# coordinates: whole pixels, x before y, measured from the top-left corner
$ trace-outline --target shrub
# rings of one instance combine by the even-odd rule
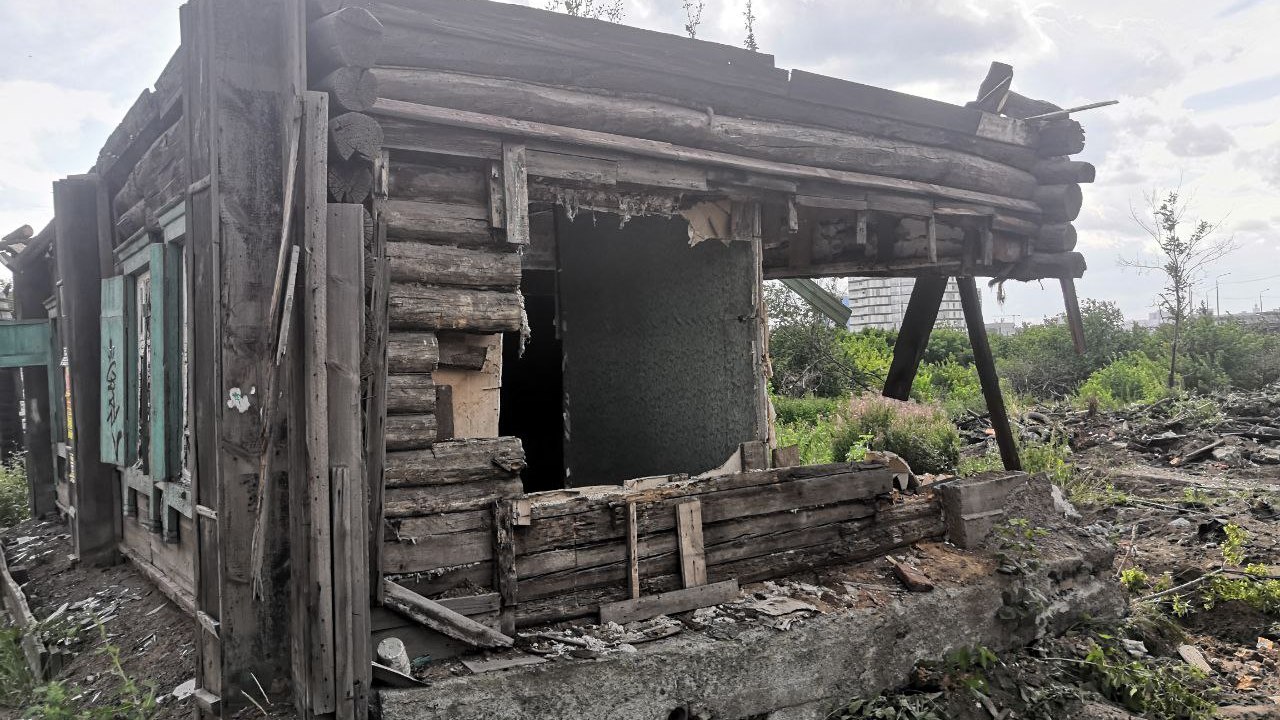
[[[852,398],[837,414],[832,440],[832,456],[843,459],[862,442],[872,449],[893,452],[902,457],[916,473],[941,473],[953,471],[959,461],[960,443],[959,433],[941,406],[899,401],[869,394]]]
[[[25,472],[25,467],[20,457],[12,460],[0,467],[0,528],[13,526],[29,518],[28,486]]]
[[[830,418],[823,418],[815,422],[796,421],[788,423],[779,422],[776,427],[778,447],[798,446],[800,459],[803,464],[824,464],[834,462],[832,447],[832,440],[834,425]]]
[[[1076,393],[1077,404],[1084,405],[1094,398],[1103,409],[1117,409],[1133,403],[1150,403],[1165,397],[1169,392],[1166,383],[1166,371],[1147,356],[1139,352],[1131,352],[1120,357],[1090,375]]]
[[[771,398],[774,405],[778,425],[788,425],[798,423],[817,424],[820,420],[829,419],[834,414],[840,402],[839,398],[816,397],[811,395],[796,398],[776,395]]]

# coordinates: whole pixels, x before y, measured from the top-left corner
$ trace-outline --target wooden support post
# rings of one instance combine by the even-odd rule
[[[707,584],[707,571],[703,536],[701,500],[695,500],[676,505],[677,525],[682,580],[685,588],[693,587]]]
[[[82,562],[93,564],[110,564],[116,561],[116,544],[121,514],[119,492],[114,468],[100,462],[100,390],[99,386],[100,338],[99,191],[100,179],[95,175],[74,176],[54,183],[54,198],[58,280],[62,301],[62,326],[68,354],[74,435],[75,471],[72,500],[75,511],[73,526],[73,551]]]
[[[327,279],[326,296],[326,352],[328,440],[328,462],[331,469],[331,502],[336,710],[338,720],[364,720],[367,716],[368,689],[371,682],[368,577],[364,569],[368,551],[368,511],[364,483],[360,377],[361,349],[364,343],[364,208],[357,204],[329,204],[326,235]]]
[[[366,481],[369,494],[369,586],[375,601],[380,604],[383,596],[383,544],[381,540],[383,532],[384,473],[386,462],[385,430],[387,407],[388,337],[387,313],[390,284],[386,250],[386,223],[381,214],[388,192],[386,181],[389,163],[388,155],[385,150],[375,164],[374,211],[375,233],[371,255],[373,263],[367,294],[370,303],[368,319],[371,341],[366,353],[367,382],[365,416]]]
[[[528,208],[527,155],[525,144],[521,143],[503,143],[503,199],[504,215],[508,243],[526,245],[530,242],[530,232]]]
[[[284,223],[284,176],[303,72],[301,39],[295,29],[303,14],[300,0],[263,3],[252,0],[192,0],[183,9],[183,47],[186,58],[183,91],[189,173],[188,246],[193,247],[193,398],[195,402],[196,503],[216,511],[216,519],[198,516],[197,609],[217,623],[217,635],[201,630],[198,687],[217,701],[204,704],[229,717],[247,703],[241,690],[256,677],[269,687],[271,679],[284,674],[287,661],[286,604],[255,603],[251,542],[263,452],[280,456],[282,447],[264,447],[266,438],[282,436],[267,432],[262,406],[275,358],[271,298],[277,266],[261,259],[277,257]],[[268,567],[280,560],[283,532],[268,536]],[[268,574],[263,598],[286,597],[287,589],[273,585],[276,574]]]
[[[1087,349],[1082,316],[1073,278],[1065,277],[1060,279],[1060,283],[1064,299],[1066,316],[1072,336],[1075,352],[1079,355],[1083,355]]]
[[[916,279],[895,345],[893,359],[882,394],[887,397],[905,401],[910,397],[910,392],[938,315],[948,282],[948,277],[922,276]]]
[[[28,366],[21,369],[21,378],[25,407],[25,465],[29,491],[30,510],[34,518],[43,518],[56,512],[55,464],[51,428],[50,367],[46,366]],[[16,318],[23,320],[45,320],[49,316],[42,301],[53,293],[52,277],[44,260],[33,260],[29,264],[15,268],[13,275],[13,288]]]
[[[517,593],[517,578],[515,564],[514,531],[514,510],[510,499],[498,499],[493,503],[494,529],[494,556],[495,586],[501,598],[500,625],[503,633],[510,636],[515,634],[515,611],[518,600]]]
[[[927,245],[929,263],[936,264],[938,260],[937,223],[934,217],[931,215],[927,222]]]
[[[976,282],[973,277],[959,277],[957,281],[964,315],[982,389],[1005,469],[1011,471],[1022,470],[1016,442],[1008,417],[984,323]]]

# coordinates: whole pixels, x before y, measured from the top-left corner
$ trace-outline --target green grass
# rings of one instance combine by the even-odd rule
[[[23,459],[19,456],[0,466],[0,528],[11,527],[29,518],[29,510],[28,487]]]

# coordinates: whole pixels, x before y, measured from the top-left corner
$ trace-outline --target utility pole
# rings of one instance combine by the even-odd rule
[[[1215,317],[1220,317],[1221,312],[1220,309],[1220,278],[1228,276],[1232,273],[1228,272],[1215,277]]]

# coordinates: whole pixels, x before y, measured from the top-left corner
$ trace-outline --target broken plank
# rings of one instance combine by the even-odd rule
[[[728,602],[737,598],[739,594],[738,580],[728,580],[722,582],[677,590],[636,599],[605,604],[600,607],[600,623],[616,622],[621,625],[658,616],[679,613]]]
[[[495,572],[494,583],[501,598],[500,623],[502,630],[508,634],[515,634],[515,612],[518,599],[513,525],[514,521],[514,512],[511,501],[503,498],[493,502],[494,524],[494,568]]]
[[[541,664],[549,661],[545,658],[533,655],[521,655],[516,657],[481,660],[463,660],[462,664],[475,675],[518,667]]]
[[[384,580],[385,606],[435,631],[478,647],[487,648],[511,647],[514,643],[511,637],[495,631],[414,592],[390,580]]]
[[[503,143],[503,191],[507,243],[518,245],[528,245],[530,238],[530,232],[528,208],[529,199],[528,186],[528,160],[526,146],[522,143]]]

